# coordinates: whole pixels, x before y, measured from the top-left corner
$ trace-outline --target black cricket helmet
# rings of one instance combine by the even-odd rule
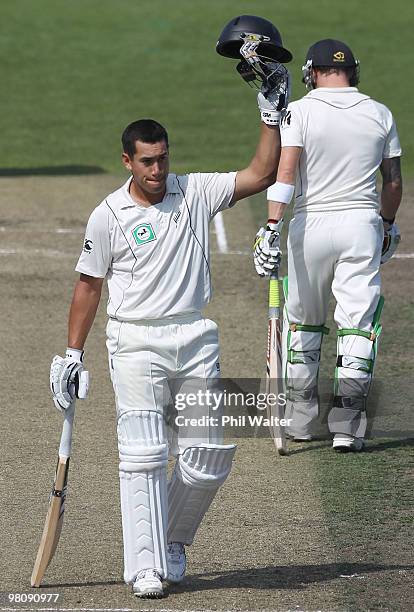
[[[288,50],[283,47],[281,36],[277,28],[269,21],[260,17],[249,15],[242,15],[232,19],[224,28],[216,45],[216,52],[223,56],[236,59],[240,59],[240,49],[244,41],[244,34],[256,34],[261,41],[257,49],[257,54],[263,58],[274,60],[282,63],[286,63],[292,61],[292,55]]]

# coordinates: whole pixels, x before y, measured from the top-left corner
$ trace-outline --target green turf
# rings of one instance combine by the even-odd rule
[[[412,567],[412,507],[414,500],[409,476],[412,463],[412,441],[387,438],[370,441],[367,452],[356,454],[337,454],[328,446],[313,450],[313,462],[316,470],[320,496],[327,526],[334,546],[336,561],[343,568],[342,573],[349,577],[343,580],[344,594],[344,610],[373,610],[378,609],[397,610],[410,609],[410,594],[404,594],[407,570]],[[387,571],[378,579],[377,573]]]
[[[404,0],[372,0],[362,3],[356,0],[334,4],[325,0],[300,0],[276,4],[272,1],[211,0],[205,3],[183,0],[70,0],[1,0],[0,17],[3,26],[0,41],[2,92],[0,104],[0,126],[3,144],[0,155],[0,175],[8,169],[49,173],[50,167],[72,167],[75,174],[81,165],[91,172],[98,168],[112,172],[121,172],[119,134],[128,122],[140,117],[151,116],[165,123],[170,132],[173,166],[178,171],[201,169],[238,169],[247,163],[254,148],[258,124],[254,92],[241,82],[233,67],[235,62],[219,57],[214,50],[216,40],[224,24],[234,15],[253,12],[273,20],[282,32],[285,44],[296,56],[291,66],[293,77],[293,98],[303,95],[300,68],[307,47],[317,39],[329,36],[345,39],[361,60],[362,89],[390,105],[397,119],[405,152],[405,171],[411,174],[414,166],[413,131],[409,74],[411,70],[411,26],[414,8]]]

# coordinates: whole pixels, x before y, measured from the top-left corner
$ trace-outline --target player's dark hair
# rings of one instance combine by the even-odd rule
[[[314,68],[320,72],[325,75],[345,73],[345,74],[349,81],[350,86],[353,87],[357,85],[359,81],[359,72],[358,67],[349,67],[343,68],[327,66],[314,66]]]
[[[165,141],[168,149],[168,136],[167,132],[163,126],[157,122],[151,119],[142,119],[133,122],[126,127],[121,138],[123,150],[132,159],[136,151],[136,141],[153,144],[161,141]]]

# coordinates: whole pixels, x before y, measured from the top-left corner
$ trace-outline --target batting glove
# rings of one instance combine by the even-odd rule
[[[257,98],[258,105],[262,121],[268,125],[273,126],[279,125],[284,109],[286,109],[288,104],[290,91],[290,76],[288,70],[282,64],[274,63],[269,63],[268,66],[271,74],[266,83],[263,84]]]
[[[50,371],[50,387],[55,407],[62,412],[66,411],[72,404],[75,398],[83,399],[87,398],[89,386],[89,373],[84,368],[83,363],[83,356],[84,352],[80,350],[67,348],[65,359],[57,355],[53,359]]]
[[[258,232],[255,239],[253,256],[255,268],[258,275],[262,277],[270,276],[273,272],[277,272],[279,268],[282,253],[280,249],[280,237],[283,224],[283,219],[278,222],[269,219],[266,229],[262,227]]]
[[[287,107],[290,93],[290,76],[288,70],[281,64],[263,57],[256,52],[261,41],[257,37],[246,34],[243,39],[245,40],[240,49],[240,53],[243,59],[237,66],[237,70],[244,80],[250,83],[256,82],[260,84],[260,91],[257,99],[262,121],[271,126],[275,126],[279,125],[281,117],[281,111]]]
[[[382,249],[381,260],[381,264],[386,263],[394,254],[401,240],[401,235],[398,227],[394,220],[388,220],[381,216],[383,220],[384,232],[383,244]]]

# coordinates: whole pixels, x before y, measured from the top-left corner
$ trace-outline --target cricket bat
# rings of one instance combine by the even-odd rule
[[[49,502],[49,506],[41,539],[31,578],[31,587],[39,587],[48,566],[55,553],[59,540],[63,524],[69,465],[72,441],[72,434],[75,406],[75,400],[67,411],[65,411],[62,432],[60,440],[59,453],[54,482]]]
[[[268,329],[267,368],[266,391],[267,397],[270,393],[274,397],[278,398],[279,394],[283,394],[282,346],[282,340],[280,310],[280,300],[278,272],[276,271],[269,277],[269,296]],[[267,401],[267,415],[270,421],[270,432],[279,455],[287,455],[287,443],[284,428],[280,423],[280,419],[284,419],[284,404],[278,401]]]

